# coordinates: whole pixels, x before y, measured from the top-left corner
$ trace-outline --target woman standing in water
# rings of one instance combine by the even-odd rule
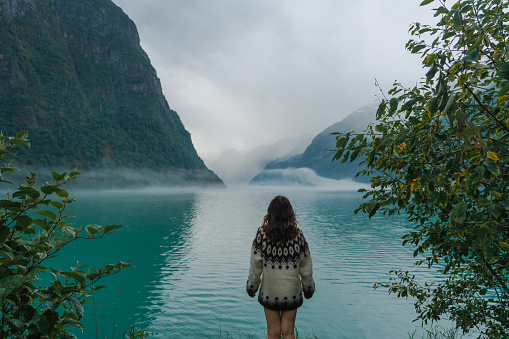
[[[252,245],[249,275],[246,288],[249,295],[254,298],[259,287],[258,301],[264,307],[267,325],[268,339],[279,339],[282,333],[283,339],[294,339],[294,327],[297,310],[303,303],[303,293],[305,298],[311,298],[316,288],[312,274],[312,263],[308,245],[301,230],[297,226],[296,216],[290,202],[286,197],[278,195],[270,203],[262,225],[258,229]]]

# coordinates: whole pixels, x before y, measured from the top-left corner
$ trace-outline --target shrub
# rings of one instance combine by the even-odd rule
[[[73,226],[74,217],[64,215],[65,208],[76,200],[70,198],[68,192],[62,188],[69,180],[73,180],[81,173],[73,171],[68,174],[53,172],[53,182],[36,187],[37,177],[35,173],[30,174],[24,183],[16,187],[13,183],[5,180],[4,176],[15,171],[7,162],[16,153],[15,148],[28,145],[27,132],[23,131],[12,137],[0,135],[0,185],[7,185],[5,198],[0,201],[0,338],[75,338],[69,329],[74,326],[79,329],[84,329],[80,321],[84,313],[83,306],[91,293],[105,287],[96,283],[103,278],[112,275],[131,265],[127,262],[106,265],[98,269],[93,269],[78,262],[76,267],[72,267],[68,270],[57,270],[47,266],[49,259],[54,258],[63,247],[79,239],[98,239],[124,226],[118,225],[103,226],[89,225],[83,228]]]

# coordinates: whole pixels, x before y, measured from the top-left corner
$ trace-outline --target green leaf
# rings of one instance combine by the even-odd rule
[[[426,108],[428,112],[432,114],[437,112],[438,110],[438,101],[436,97],[434,97],[428,101],[426,105]]]
[[[77,300],[71,297],[70,296],[67,300],[71,306],[73,313],[80,319],[83,317],[84,313],[84,309],[81,303]]]
[[[497,218],[501,216],[502,212],[502,207],[496,204],[491,204],[488,206],[488,210],[491,215]]]
[[[436,54],[429,54],[425,57],[424,64],[428,67],[429,67],[433,65],[433,64],[437,59],[437,58]]]
[[[68,198],[69,196],[69,192],[64,189],[60,189],[60,190],[56,192],[56,195],[61,198]]]
[[[62,203],[54,201],[51,201],[49,204],[54,207],[60,210],[60,209],[64,207],[64,205]]]
[[[40,219],[34,219],[33,218],[32,223],[37,225],[41,227],[45,230],[48,231],[52,226],[53,225],[46,220]]]
[[[0,253],[3,257],[8,258],[12,260],[14,259],[14,254],[11,248],[5,244],[3,244],[0,248]]]
[[[444,114],[449,114],[450,109],[451,109],[454,104],[456,100],[456,96],[455,95],[451,95],[449,98],[443,111]]]
[[[485,166],[488,170],[490,172],[493,174],[498,176],[500,174],[500,170],[497,164],[491,160],[486,160],[484,163]]]
[[[24,136],[28,134],[29,131],[27,130],[23,130],[19,132],[16,135],[16,139],[23,139]]]
[[[85,277],[76,272],[68,271],[60,271],[59,273],[63,276],[64,276],[75,279],[77,281],[81,283],[85,281]]]
[[[452,213],[455,221],[460,222],[464,221],[466,217],[467,204],[464,202],[460,202],[454,206]]]
[[[103,228],[103,233],[105,234],[113,232],[118,230],[119,229],[125,227],[122,225],[108,225]]]
[[[12,173],[14,173],[16,170],[16,168],[6,167],[4,167],[0,169],[0,172],[3,173],[7,172]]]
[[[92,287],[92,290],[95,291],[106,288],[108,288],[104,285],[96,285]]]
[[[360,152],[360,150],[356,150],[353,152],[352,153],[350,157],[350,162],[353,162],[358,156]]]
[[[0,287],[0,306],[3,306],[8,295],[15,289],[16,289],[16,286],[13,286],[9,287]]]
[[[23,322],[21,320],[13,318],[10,318],[8,321],[12,324],[19,329],[21,329],[25,326]]]
[[[434,77],[438,70],[438,66],[436,62],[433,62],[432,66],[430,68],[426,74],[426,77],[428,80],[429,81]]]
[[[418,52],[427,46],[423,44],[421,44],[416,46],[411,50],[412,55],[413,54],[414,54]]]
[[[475,48],[463,58],[463,61],[474,61],[478,59],[480,54],[477,48]]]
[[[57,312],[50,310],[46,310],[42,315],[40,321],[37,322],[37,328],[40,330],[41,334],[48,336],[52,333],[56,323],[57,322],[59,318],[59,314]]]
[[[40,197],[40,195],[41,195],[39,191],[31,187],[24,186],[20,186],[19,188],[18,186],[19,191],[24,192],[30,196],[31,198],[36,199]],[[16,193],[18,193],[17,191]]]
[[[392,114],[397,110],[398,104],[398,99],[396,98],[391,98],[390,101],[390,113]]]
[[[410,110],[413,106],[418,100],[416,99],[412,99],[406,102],[406,103],[402,105],[401,110],[404,111]]]
[[[60,230],[61,234],[66,238],[75,238],[76,236],[76,229],[72,227],[68,226],[63,226]]]
[[[43,193],[48,194],[48,195],[59,191],[60,189],[59,187],[52,185],[44,185],[46,186],[42,186],[40,189]]]
[[[346,150],[343,148],[341,148],[337,150],[333,158],[333,162],[335,160],[339,160],[344,152]]]
[[[67,173],[66,172],[60,173],[56,172],[52,172],[52,175],[53,177],[57,182],[62,180],[66,177]]]
[[[499,75],[503,78],[509,80],[509,62],[505,62],[499,69]]]
[[[376,150],[372,150],[369,155],[367,161],[367,165],[369,168],[372,164],[375,158],[376,154]]]
[[[96,235],[99,231],[101,227],[101,226],[94,224],[89,224],[91,225],[87,225],[85,229],[88,234],[91,235]]]
[[[26,276],[22,275],[11,275],[0,279],[0,288],[5,288],[13,285],[17,285],[23,282],[27,279]]]
[[[343,148],[346,142],[346,137],[339,137],[337,138],[336,147],[339,148]]]
[[[506,94],[509,90],[509,81],[505,81],[503,85],[498,94],[499,98],[500,97]]]
[[[483,247],[483,253],[486,258],[491,258],[495,257],[496,250],[492,247],[494,246],[487,245]]]
[[[27,192],[19,191],[15,192],[12,195],[13,198],[20,198],[24,199],[28,194]]]
[[[19,209],[21,207],[21,203],[19,202],[14,202],[10,200],[0,200],[0,208],[3,208],[11,210],[15,209]]]
[[[5,226],[2,228],[0,228],[0,244],[4,243],[9,237],[11,233],[11,229],[9,227]]]
[[[425,0],[421,2],[420,6],[424,6],[429,4],[435,1],[433,0]]]
[[[16,219],[16,224],[22,228],[22,229],[26,229],[27,227],[31,225],[33,219],[26,215],[22,215],[17,218]]]
[[[36,213],[42,216],[50,218],[50,219],[55,220],[57,219],[57,215],[54,213],[50,211],[46,210],[40,210],[42,211],[37,211]]]
[[[448,39],[454,36],[455,36],[456,32],[452,31],[454,30],[449,30],[444,34],[443,39]],[[449,10],[448,9],[444,7],[441,7],[437,9],[437,14],[439,11],[439,14],[448,14],[449,12]]]
[[[409,122],[413,125],[418,125],[420,122],[420,120],[413,116],[409,117]]]
[[[380,119],[383,115],[387,106],[387,104],[386,100],[382,100],[382,101],[379,106],[377,110],[376,117],[376,119]]]
[[[19,145],[30,146],[30,144],[26,141],[21,139],[15,138],[10,137],[9,140],[9,144],[12,145]]]
[[[456,28],[460,28],[462,23],[462,18],[461,14],[458,9],[454,14],[453,17],[453,24]]]
[[[473,44],[472,45],[466,52],[466,54],[467,54],[471,53],[474,49],[478,49],[478,48],[481,44],[483,40],[484,37],[479,37],[481,38],[478,38],[476,42]]]

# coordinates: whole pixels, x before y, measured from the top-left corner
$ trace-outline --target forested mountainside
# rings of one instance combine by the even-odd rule
[[[190,137],[176,112],[171,110],[162,92],[160,82],[148,57],[141,47],[136,26],[121,9],[109,0],[0,0],[0,128],[5,135],[12,135],[21,130],[30,130],[31,150],[23,150],[19,158],[26,166],[88,169],[107,168],[147,169],[156,171],[177,170],[187,172],[188,179],[212,183],[221,183],[220,179],[206,167],[194,148]]]
[[[375,121],[377,106],[373,104],[364,106],[355,111],[342,120],[330,126],[316,136],[311,143],[302,154],[296,155],[284,161],[277,160],[268,163],[264,170],[252,179],[250,183],[262,183],[265,181],[275,181],[278,173],[270,170],[281,169],[289,169],[310,168],[318,175],[325,178],[338,179],[353,178],[361,169],[359,165],[362,159],[358,159],[351,163],[341,163],[341,161],[332,161],[336,148],[336,137],[330,133],[337,132],[362,131],[367,127],[369,123]],[[359,176],[354,180],[364,182],[369,182],[369,178]]]

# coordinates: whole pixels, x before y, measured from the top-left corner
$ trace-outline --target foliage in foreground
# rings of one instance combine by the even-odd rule
[[[75,338],[70,331],[71,326],[83,330],[80,320],[85,312],[83,306],[91,293],[105,287],[96,284],[100,279],[117,273],[124,268],[132,265],[126,262],[106,265],[98,269],[92,269],[80,264],[67,270],[57,270],[46,266],[48,259],[55,257],[62,248],[78,239],[98,239],[123,227],[119,225],[100,226],[96,225],[88,225],[84,229],[72,226],[73,218],[64,214],[65,208],[74,201],[62,187],[68,181],[78,176],[79,172],[61,173],[53,172],[55,182],[36,188],[36,174],[31,174],[24,183],[11,192],[8,188],[5,198],[0,200],[0,338]],[[29,146],[26,132],[20,132],[14,137],[0,136],[0,184],[13,187],[12,183],[4,179],[4,174],[14,172],[15,168],[9,167],[7,158],[15,154],[14,148],[20,145]],[[132,334],[137,334],[133,329]]]
[[[378,124],[369,126],[362,134],[344,133],[337,136],[336,160],[351,161],[358,157],[363,157],[367,168],[357,174],[371,176],[371,189],[364,194],[365,200],[355,212],[362,211],[372,216],[380,211],[389,216],[404,211],[416,228],[404,236],[403,245],[411,244],[416,247],[414,255],[426,258],[415,262],[437,270],[443,276],[439,282],[421,283],[410,273],[399,270],[391,271],[394,275],[388,282],[376,284],[375,287],[384,287],[399,297],[414,296],[417,318],[425,323],[448,316],[465,332],[476,331],[479,335],[497,338],[509,336],[509,104],[508,0],[463,0],[448,6],[441,0],[424,0],[420,6],[432,3],[437,7],[433,10],[439,21],[436,27],[414,23],[409,31],[417,40],[410,40],[406,46],[410,52],[421,56],[427,74],[414,88],[406,88],[397,82],[389,92],[391,99],[383,98],[377,113]]]

